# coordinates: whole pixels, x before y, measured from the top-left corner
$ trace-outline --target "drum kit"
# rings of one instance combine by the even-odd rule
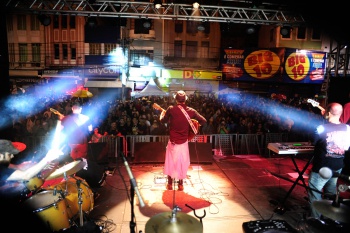
[[[84,168],[86,165],[86,161],[74,161],[57,169],[46,177],[44,182],[37,181],[37,177],[27,183],[31,184],[26,186],[33,193],[21,203],[27,208],[28,208],[42,220],[49,230],[53,232],[66,230],[73,226],[83,226],[84,218],[84,214],[88,214],[94,207],[94,195],[91,189],[85,180],[73,175],[77,172]]]
[[[326,199],[314,201],[313,200],[312,205],[323,217],[319,219],[315,218],[308,218],[303,221],[299,222],[298,232],[309,233],[342,233],[346,233],[350,232],[350,205],[349,201],[345,199],[339,198],[338,193],[334,200],[328,200]]]

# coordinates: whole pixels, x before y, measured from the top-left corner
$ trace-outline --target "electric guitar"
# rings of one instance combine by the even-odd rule
[[[52,108],[50,108],[50,111],[57,115],[58,115],[60,120],[64,117],[66,117],[64,115],[57,110]]]
[[[325,110],[324,108],[320,106],[318,102],[312,99],[308,99],[307,102],[312,104],[313,107],[317,107],[318,108],[322,111],[326,111]]]
[[[195,129],[196,129],[197,133],[199,132],[199,126],[200,126],[199,122],[195,119],[191,119],[191,120],[193,124]],[[188,141],[191,141],[196,135],[197,134],[193,132],[193,131],[191,126],[190,129],[188,137]],[[154,102],[153,106],[154,109],[161,110],[159,111],[165,112],[165,111],[162,107],[155,103]]]

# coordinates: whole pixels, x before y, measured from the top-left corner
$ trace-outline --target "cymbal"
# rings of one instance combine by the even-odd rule
[[[59,168],[49,175],[46,179],[47,180],[49,180],[59,178],[63,178],[65,174],[68,176],[73,174],[79,171],[86,166],[86,162],[84,161],[74,161],[72,162],[67,164]]]
[[[318,212],[319,212],[326,217],[331,219],[337,221],[344,223],[350,223],[350,207],[341,203],[339,207],[334,206],[332,205],[333,201],[325,200],[318,200],[320,201],[316,201],[312,202],[312,204]]]
[[[189,233],[203,233],[203,225],[195,218],[191,216],[181,212],[177,212],[173,220],[172,216],[172,212],[164,212],[154,216],[146,223],[145,228],[145,233],[180,233],[184,232]]]

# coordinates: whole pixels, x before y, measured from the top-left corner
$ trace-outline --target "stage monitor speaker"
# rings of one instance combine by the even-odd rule
[[[134,148],[134,156],[133,163],[164,163],[166,148],[166,144],[165,144],[161,142],[136,142]]]
[[[211,143],[190,142],[189,142],[189,146],[190,158],[191,164],[211,164],[213,160],[212,151],[212,147]]]
[[[134,156],[133,163],[164,163],[165,160],[166,146],[163,142],[136,142],[134,148]],[[212,164],[212,147],[210,143],[189,142],[189,146],[190,158],[191,164]]]
[[[99,164],[104,164],[109,163],[108,158],[108,147],[106,142],[98,142],[96,143],[88,143],[88,159],[92,161],[94,161]]]

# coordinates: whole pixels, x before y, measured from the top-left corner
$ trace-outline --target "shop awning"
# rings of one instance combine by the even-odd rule
[[[84,87],[88,87],[103,88],[121,88],[122,86],[122,82],[118,80],[119,81],[115,80],[117,81],[87,81],[84,86]]]

